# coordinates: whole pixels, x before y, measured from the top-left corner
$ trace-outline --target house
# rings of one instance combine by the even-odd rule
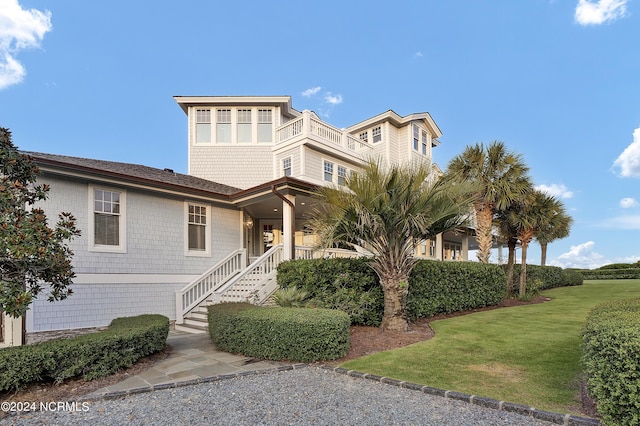
[[[42,205],[50,219],[62,211],[73,212],[83,235],[69,243],[74,253],[74,294],[65,300],[49,304],[44,297],[35,300],[25,319],[27,333],[105,326],[114,318],[145,313],[161,313],[180,325],[203,328],[206,317],[201,304],[222,301],[264,300],[276,288],[275,273],[279,261],[301,257],[354,255],[345,249],[314,253],[314,236],[305,226],[305,215],[314,203],[313,192],[320,185],[342,185],[351,173],[358,173],[367,159],[378,158],[388,162],[428,162],[436,175],[439,170],[432,160],[432,150],[438,146],[441,132],[428,112],[401,116],[390,110],[344,129],[335,128],[310,111],[293,110],[290,96],[233,97],[219,96],[174,97],[188,120],[188,175],[139,165],[42,153],[28,153],[42,170],[39,182],[50,184],[49,199]],[[465,260],[473,239],[462,233],[451,232],[419,245],[416,256],[446,260]],[[14,344],[16,322],[4,317],[1,346]]]

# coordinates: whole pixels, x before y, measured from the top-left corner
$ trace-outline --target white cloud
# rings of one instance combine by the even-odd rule
[[[422,52],[421,51],[419,51],[415,53],[414,54],[413,56],[415,60],[415,58],[420,58],[424,56]]]
[[[595,242],[591,241],[575,246],[571,246],[569,251],[560,255],[555,259],[548,263],[553,266],[559,266],[563,268],[572,268],[593,269],[611,263],[610,261],[600,254],[594,251]]]
[[[626,5],[628,0],[601,0],[597,1],[583,0],[579,0],[575,10],[575,14],[574,17],[575,21],[581,25],[597,25],[623,17],[626,13]]]
[[[45,34],[52,29],[50,11],[42,12],[34,9],[26,10],[21,7],[17,0],[1,0],[0,5],[0,90],[21,82],[26,74],[25,68],[15,57],[22,49],[38,47]]]
[[[315,87],[307,89],[300,94],[305,97],[310,97],[318,93],[321,89],[320,85],[319,87],[318,85],[317,87]]]
[[[633,133],[633,141],[618,157],[615,161],[613,167],[620,167],[620,175],[623,177],[640,177],[640,128],[636,128]]]
[[[602,227],[607,228],[627,230],[640,230],[640,215],[628,215],[624,216],[620,216],[608,219],[607,219],[601,223]]]
[[[324,98],[326,102],[332,105],[336,105],[341,104],[343,100],[341,95],[340,94],[334,95],[330,92],[327,92]]]
[[[633,198],[628,197],[621,200],[620,201],[620,207],[625,208],[631,208],[635,207],[639,205],[637,201]]]
[[[568,188],[563,184],[559,184],[545,185],[544,184],[535,186],[535,189],[543,192],[549,195],[560,198],[564,199],[568,199],[573,197],[573,192],[568,190]]]

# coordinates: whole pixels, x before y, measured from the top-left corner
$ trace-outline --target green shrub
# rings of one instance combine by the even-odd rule
[[[227,303],[210,306],[208,318],[210,335],[215,344],[222,350],[262,359],[308,362],[337,359],[346,355],[350,347],[349,318],[344,312],[324,309],[299,308],[260,307],[244,303]]]
[[[582,285],[583,279],[579,271],[575,270],[563,269],[559,267],[534,265],[527,264],[527,289],[531,286],[537,287],[539,291],[553,288],[567,286]],[[517,263],[514,267],[514,282],[516,289],[520,281],[521,265]],[[502,265],[506,273],[507,265]]]
[[[100,332],[78,336],[73,338],[53,340],[34,345],[6,348],[0,350],[0,369],[3,373],[0,377],[0,391],[19,390],[34,382],[52,380],[58,383],[73,377],[81,377],[87,381],[112,374],[120,369],[128,367],[141,358],[164,349],[169,330],[169,319],[161,315],[142,315],[136,317],[120,318],[113,320],[108,329]]]
[[[562,269],[562,281],[564,286],[573,286],[582,285],[584,280],[583,276],[580,271],[572,269]]]
[[[352,324],[378,326],[381,322],[384,308],[383,293],[377,276],[369,264],[372,260],[365,258],[351,259],[339,258],[332,259],[297,260],[282,263],[278,268],[278,284],[284,288],[295,286],[303,289],[311,294],[311,303],[316,307],[339,309],[349,314]],[[450,262],[419,260],[409,278],[409,292],[407,302],[408,317],[412,320],[423,317],[498,304],[504,298],[506,285],[504,273],[495,265],[486,265],[473,262]]]
[[[594,308],[588,316],[583,332],[583,358],[587,376],[589,392],[596,402],[598,411],[602,416],[605,424],[616,425],[640,425],[640,299],[604,303]]]
[[[407,309],[409,318],[413,320],[438,314],[455,312],[499,304],[504,298],[506,294],[506,276],[500,267],[496,265],[473,262],[446,262],[431,260],[423,260],[416,264],[409,278],[409,294],[407,300]]]
[[[640,269],[636,268],[626,268],[624,269],[613,269],[591,270],[581,270],[580,272],[585,280],[604,280],[627,279],[640,279]]]
[[[304,290],[299,289],[296,287],[290,287],[288,288],[280,288],[274,293],[272,297],[273,301],[277,306],[282,307],[304,307],[309,296],[308,292]]]

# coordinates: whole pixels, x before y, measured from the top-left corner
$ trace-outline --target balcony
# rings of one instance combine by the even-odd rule
[[[304,111],[301,116],[282,125],[276,128],[276,149],[281,148],[286,145],[290,145],[301,140],[308,140],[319,149],[331,152],[337,151],[343,154],[354,156],[358,159],[364,159],[369,156],[372,151],[372,146],[345,131],[334,127],[322,121],[309,111]]]

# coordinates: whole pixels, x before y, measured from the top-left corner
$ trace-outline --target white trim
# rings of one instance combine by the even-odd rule
[[[212,208],[210,204],[201,203],[190,201],[184,201],[184,252],[185,256],[194,257],[211,257],[211,232],[212,234],[211,214]],[[205,227],[205,250],[189,250],[189,205],[204,207],[206,210],[205,218],[206,222]]]
[[[93,252],[127,253],[126,206],[126,198],[127,190],[120,188],[106,187],[92,184],[88,184],[88,241],[88,251]],[[94,190],[102,190],[110,192],[116,192],[120,194],[119,233],[119,245],[96,245],[94,241],[95,239],[95,221]]]
[[[96,274],[78,273],[73,280],[74,284],[84,285],[99,284],[145,284],[186,283],[191,281],[199,276],[198,274],[112,274]]]

